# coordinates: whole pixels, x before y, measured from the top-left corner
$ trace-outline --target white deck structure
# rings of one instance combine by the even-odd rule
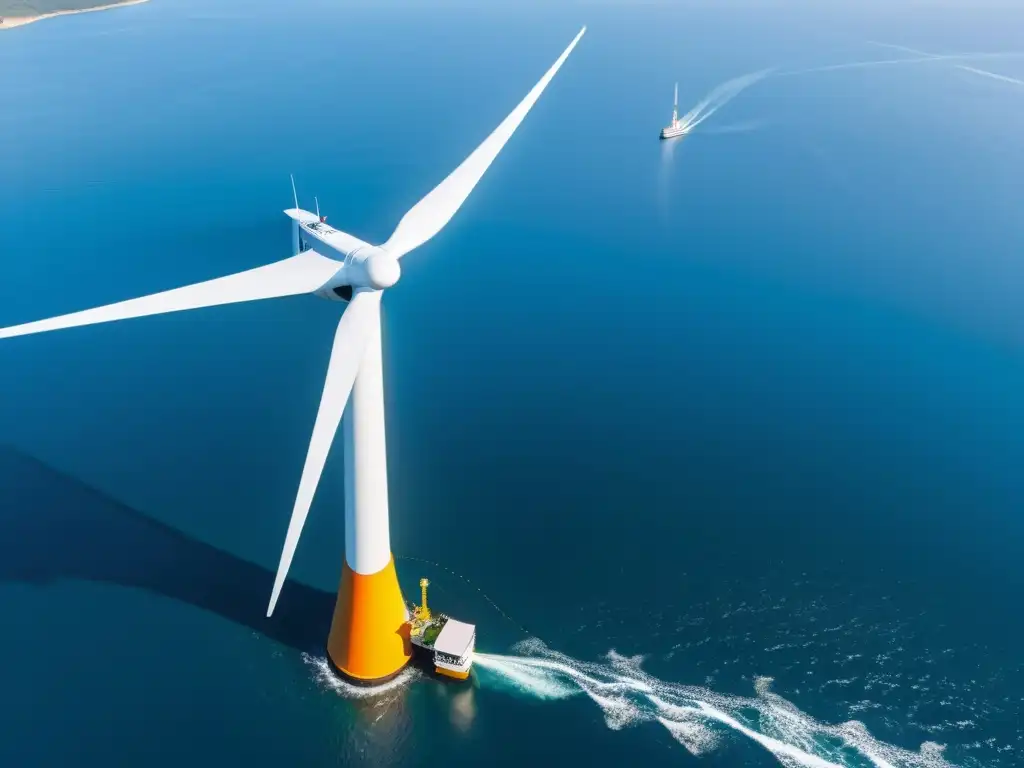
[[[439,671],[446,670],[455,673],[460,676],[468,674],[472,664],[476,632],[475,625],[465,623],[449,618],[434,642],[434,662]]]

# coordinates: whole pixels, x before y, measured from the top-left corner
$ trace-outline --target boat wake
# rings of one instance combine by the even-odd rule
[[[702,755],[720,746],[728,733],[743,735],[768,751],[787,768],[950,768],[942,746],[928,741],[915,752],[875,739],[861,722],[853,721],[834,726],[818,722],[770,689],[772,678],[758,678],[752,697],[727,696],[704,688],[663,681],[641,670],[642,657],[625,657],[610,650],[604,662],[583,662],[549,649],[540,640],[531,639],[513,646],[514,655],[475,654],[475,666],[483,684],[543,699],[559,699],[584,694],[602,709],[608,727],[615,730],[643,722],[658,722],[692,755]]]
[[[769,76],[784,77],[843,70],[892,66],[916,63],[947,62],[961,62],[985,59],[1018,58],[1024,56],[1024,52],[1016,51],[989,53],[975,53],[935,55],[912,49],[889,45],[885,46],[899,49],[908,54],[913,54],[912,58],[858,61],[778,72],[776,68],[763,69],[734,78],[717,86],[686,114],[679,118],[679,124],[682,130],[681,135],[689,134],[746,89]],[[955,66],[965,71],[1018,85],[1024,85],[1023,80],[982,70],[960,63]],[[745,125],[731,130],[726,128],[715,131],[722,133],[755,130],[758,126]]]
[[[772,69],[764,69],[734,78],[719,85],[706,96],[694,107],[679,120],[687,134],[708,119],[747,88],[771,74]]]
[[[673,157],[677,141],[682,137],[689,134],[744,90],[770,74],[773,70],[765,69],[735,78],[720,85],[713,90],[678,121],[679,135],[662,141],[662,153],[659,177],[658,200],[662,217],[668,219],[671,213],[670,196],[672,178]],[[757,130],[764,125],[764,121],[749,121],[716,128],[703,129],[703,133],[727,134],[732,133],[743,133]]]
[[[888,67],[912,64],[925,64],[935,62],[951,62],[989,59],[1020,58],[1024,56],[1024,52],[1018,51],[1008,51],[1006,52],[949,54],[936,55],[926,54],[911,58],[876,60],[863,60],[782,72],[777,74],[778,77],[785,77],[845,70],[881,67]],[[911,49],[895,46],[883,46],[901,49],[908,53],[919,53]]]

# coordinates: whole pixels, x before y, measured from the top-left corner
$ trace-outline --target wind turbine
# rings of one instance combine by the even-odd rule
[[[292,178],[295,207],[284,212],[292,219],[293,254],[290,258],[235,274],[131,300],[1,329],[0,339],[17,336],[183,310],[310,293],[325,298],[349,302],[340,319],[334,339],[326,379],[266,615],[271,617],[282,589],[332,443],[344,413],[345,505],[345,559],[327,650],[335,669],[360,682],[376,682],[398,673],[409,660],[408,613],[399,586],[390,549],[382,371],[380,312],[382,292],[400,280],[399,259],[437,234],[458,210],[587,30],[585,26],[523,100],[463,163],[404,215],[387,242],[375,246],[328,226],[319,215],[299,208]]]

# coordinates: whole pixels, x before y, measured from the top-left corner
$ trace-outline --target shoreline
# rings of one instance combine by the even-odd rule
[[[140,4],[148,0],[122,0],[117,2],[113,2],[88,8],[61,10],[35,16],[15,17],[3,17],[3,22],[0,26],[0,31],[19,27],[43,20],[55,17],[107,10]]]

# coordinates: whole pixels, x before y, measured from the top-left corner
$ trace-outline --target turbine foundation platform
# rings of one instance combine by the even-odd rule
[[[404,669],[412,655],[407,611],[401,592],[392,558],[386,567],[374,574],[361,574],[353,571],[345,562],[327,646],[327,655],[334,669],[347,679],[357,684],[372,685],[386,682]]]

